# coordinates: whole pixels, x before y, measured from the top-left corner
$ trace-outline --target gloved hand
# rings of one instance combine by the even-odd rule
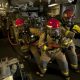
[[[45,52],[48,48],[48,46],[44,45],[42,46],[44,47],[42,47]]]
[[[76,25],[74,25],[72,29],[73,30],[77,32],[78,33],[80,33],[80,26]]]

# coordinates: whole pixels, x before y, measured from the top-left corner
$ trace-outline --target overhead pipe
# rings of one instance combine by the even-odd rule
[[[60,4],[70,3],[75,4],[77,3],[77,0],[48,0],[49,4],[57,3]]]

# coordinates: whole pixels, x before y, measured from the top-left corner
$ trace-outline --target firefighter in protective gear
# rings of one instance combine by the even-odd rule
[[[63,13],[62,19],[61,23],[62,21],[62,26],[63,26],[68,29],[72,31],[75,31],[76,33],[80,33],[80,29],[79,25],[73,23],[72,20],[73,18],[74,20],[74,11],[70,9],[66,9]]]
[[[60,22],[61,20],[61,25],[64,26],[65,26],[65,28],[70,28],[71,29],[73,27],[74,23],[72,21],[73,17],[74,19],[74,14],[73,10],[69,9],[66,9],[63,13],[63,15],[62,16],[58,15],[54,17],[59,20]],[[67,25],[69,27],[66,27]]]
[[[65,55],[62,53],[61,48],[62,44],[61,46],[61,40],[60,42],[61,37],[61,33],[64,32],[63,35],[65,32],[63,28],[61,32],[60,22],[56,19],[54,18],[50,18],[52,19],[49,19],[47,24],[46,31],[46,32],[41,33],[38,44],[38,46],[41,50],[41,57],[40,57],[42,64],[44,74],[45,73],[47,69],[47,65],[51,59],[56,59],[59,65],[60,69],[62,73],[66,78],[66,80],[69,80],[69,72],[68,65]]]
[[[66,41],[67,40],[69,39],[70,41],[70,43],[68,43],[68,47],[65,46],[63,49],[66,54],[68,57],[69,58],[71,67],[77,72],[80,72],[78,69],[78,60],[77,55],[75,49],[75,45],[73,41],[73,38],[69,38],[67,35]],[[75,30],[76,32],[80,32],[80,27],[78,25],[74,25],[73,21],[72,23],[72,19],[74,15],[74,14],[73,10],[68,9],[63,12],[62,20],[62,24],[65,23],[63,24],[65,25],[61,25],[67,30],[66,35],[71,31],[75,34]]]
[[[42,31],[39,29],[34,27],[29,27],[26,25],[27,27],[25,27],[25,21],[22,18],[19,18],[15,20],[15,23],[14,26],[11,27],[13,28],[14,31],[14,35],[15,35],[16,41],[18,44],[20,44],[19,46],[20,46],[21,51],[24,52],[26,56],[29,53],[29,50],[32,54],[38,66],[38,65],[42,73],[43,73],[43,71],[42,68],[39,65],[41,63],[41,60],[40,60],[40,52],[39,49],[37,45],[38,45],[38,38],[35,37],[35,36],[38,36],[38,37],[41,35]],[[20,43],[21,43],[21,44]],[[45,48],[46,49],[46,48]]]

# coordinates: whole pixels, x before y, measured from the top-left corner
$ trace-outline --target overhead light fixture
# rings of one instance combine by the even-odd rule
[[[71,3],[75,0],[68,0],[69,3]]]
[[[48,7],[52,7],[57,5],[59,4],[55,3],[53,4],[49,4]]]
[[[51,2],[51,0],[48,0],[48,4],[52,3]]]

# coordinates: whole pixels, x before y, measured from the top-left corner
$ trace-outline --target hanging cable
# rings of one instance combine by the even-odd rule
[[[12,45],[14,46],[19,44],[15,43],[14,43],[11,41],[9,31],[8,32],[8,39],[11,45]]]

